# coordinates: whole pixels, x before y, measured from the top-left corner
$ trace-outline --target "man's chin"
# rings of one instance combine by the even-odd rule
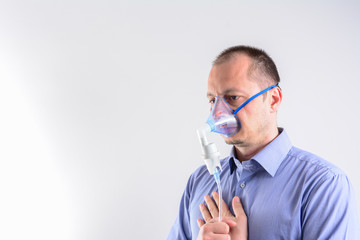
[[[226,144],[233,145],[244,145],[245,143],[245,142],[241,140],[231,139],[225,139]]]
[[[235,134],[235,135],[231,137],[227,137],[223,135],[222,136],[226,144],[231,145],[236,145],[241,147],[242,146],[246,146],[247,144],[246,138],[242,137],[240,133],[239,133]]]

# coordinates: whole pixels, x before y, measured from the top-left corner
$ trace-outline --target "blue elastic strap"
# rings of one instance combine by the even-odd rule
[[[265,89],[254,95],[247,100],[238,108],[234,111],[232,112],[235,114],[248,103],[255,98],[272,89],[273,88],[277,87],[279,85],[277,84],[275,85],[273,85]]]

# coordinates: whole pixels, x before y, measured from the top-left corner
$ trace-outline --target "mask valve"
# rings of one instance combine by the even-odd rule
[[[222,193],[220,181],[220,174],[219,169],[222,170],[220,162],[220,153],[217,149],[215,143],[208,143],[206,136],[206,134],[211,132],[212,130],[209,124],[205,124],[205,125],[197,130],[197,132],[202,149],[202,155],[204,159],[205,163],[210,174],[213,175],[215,180],[217,184],[219,196],[219,221],[221,221],[222,217]]]

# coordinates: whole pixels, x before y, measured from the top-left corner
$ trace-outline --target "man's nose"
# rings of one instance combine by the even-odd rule
[[[215,114],[215,117],[217,117],[221,115],[222,113],[223,115],[223,111],[219,110],[221,111],[217,111]]]

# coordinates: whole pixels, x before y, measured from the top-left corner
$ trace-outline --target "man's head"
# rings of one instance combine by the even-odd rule
[[[252,47],[242,46],[236,46],[225,50],[215,60],[209,76],[208,87],[208,97],[210,102],[213,103],[214,97],[219,96],[224,97],[230,107],[234,110],[252,96],[270,86],[279,83],[280,79],[275,65],[271,58],[263,51]],[[275,131],[277,132],[276,115],[277,110],[281,102],[282,96],[280,89],[276,87],[264,94],[263,97],[258,97],[253,100],[236,114],[241,123],[241,128],[239,132],[231,137],[224,137],[227,143],[236,145],[240,147],[248,147],[263,144],[273,139]]]
[[[268,54],[264,51],[253,47],[240,45],[241,46],[236,46],[226,49],[217,56],[213,63],[213,66],[222,64],[228,61],[241,55],[245,55],[251,58],[251,65],[248,70],[248,73],[250,80],[258,81],[259,84],[263,85],[264,88],[271,85],[277,84],[281,81],[275,64]]]

